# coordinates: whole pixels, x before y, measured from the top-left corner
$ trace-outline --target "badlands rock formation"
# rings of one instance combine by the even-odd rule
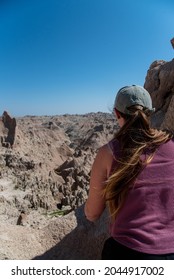
[[[174,75],[174,58],[171,62],[166,62],[162,60],[154,61],[151,65],[147,73],[147,74],[144,86],[149,92],[151,95],[153,102],[153,104],[156,109],[156,111],[152,118],[154,125],[155,126],[164,129],[164,128],[172,130],[174,130]]]
[[[14,143],[15,136],[16,124],[16,120],[15,118],[11,118],[7,112],[5,110],[2,116],[2,119],[0,123],[0,127],[1,145],[4,147],[12,147]]]
[[[117,130],[117,124],[113,115],[105,113],[92,114],[81,115],[47,116],[40,117],[28,116],[16,119],[15,136],[13,143],[7,136],[9,131],[5,129],[4,118],[3,116],[0,121],[1,128],[1,138],[5,139],[0,148],[0,162],[1,166],[0,177],[0,219],[1,223],[0,230],[0,259],[28,259],[35,258],[78,259],[99,258],[102,243],[106,237],[106,229],[108,221],[104,218],[96,224],[88,222],[84,216],[83,209],[83,205],[87,197],[89,186],[89,176],[92,163],[98,148],[112,138],[113,133]],[[11,120],[10,116],[5,112],[6,119]]]
[[[98,148],[112,138],[113,134],[118,128],[114,115],[107,113],[93,113],[82,115],[44,116],[26,116],[22,118],[11,118],[5,111],[0,119],[0,135],[1,139],[0,152],[0,259],[99,259],[103,242],[107,238],[108,220],[106,212],[96,223],[87,222],[83,209],[88,193],[91,166]],[[174,131],[174,60],[167,62],[160,60],[152,63],[147,73],[144,86],[150,92],[156,112],[152,117],[153,125],[160,128],[168,128]]]

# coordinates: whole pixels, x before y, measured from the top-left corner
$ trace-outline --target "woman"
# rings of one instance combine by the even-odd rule
[[[151,98],[148,92],[142,87],[133,85],[124,87],[119,90],[115,99],[114,110],[120,129],[109,143],[100,148],[94,162],[91,173],[89,196],[85,205],[85,214],[88,220],[93,221],[98,219],[107,205],[110,213],[110,238],[105,241],[102,253],[102,259],[174,259],[174,140],[172,134],[166,131],[159,130],[155,129],[150,126],[150,116],[153,111]]]

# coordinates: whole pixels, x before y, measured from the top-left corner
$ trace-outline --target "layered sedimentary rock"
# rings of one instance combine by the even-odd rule
[[[117,124],[113,115],[105,113],[94,113],[83,115],[71,115],[43,117],[33,117],[27,116],[23,118],[17,118],[17,124],[13,149],[9,146],[4,146],[0,148],[0,163],[1,167],[0,176],[0,219],[1,223],[0,230],[0,259],[24,259],[28,258],[69,259],[93,259],[100,258],[100,253],[103,242],[107,235],[107,224],[108,220],[104,219],[103,222],[95,224],[87,221],[84,215],[83,206],[88,194],[90,173],[91,167],[98,148],[110,140],[117,129]],[[34,247],[32,251],[32,243],[29,239],[32,236]],[[14,237],[18,235],[17,239]]]
[[[154,108],[155,107],[156,111],[152,118],[152,120],[155,126],[163,129],[165,128],[174,131],[174,59],[171,61],[167,62],[163,60],[154,61],[150,66],[149,70],[147,71],[147,75],[145,81],[144,87],[148,90],[151,95],[153,103]]]

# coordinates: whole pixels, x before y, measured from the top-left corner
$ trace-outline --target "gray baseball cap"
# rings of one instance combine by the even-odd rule
[[[156,109],[152,107],[152,100],[150,95],[146,89],[141,86],[135,85],[131,85],[133,86],[126,86],[120,89],[117,94],[115,99],[114,108],[115,108],[119,111],[125,114],[131,114],[129,107],[133,106],[134,105],[140,105],[149,110],[149,112],[154,112],[155,110]]]

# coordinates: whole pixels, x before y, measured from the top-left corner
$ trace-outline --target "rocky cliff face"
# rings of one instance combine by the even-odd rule
[[[105,113],[100,113],[80,115],[46,116],[40,117],[30,116],[14,119],[5,111],[0,121],[0,134],[1,138],[0,157],[0,259],[99,259],[103,243],[107,236],[108,222],[107,213],[103,214],[99,221],[92,223],[88,222],[84,216],[83,206],[88,194],[90,173],[91,167],[98,148],[110,140],[118,128],[116,121],[113,115]],[[156,112],[151,118],[155,127],[174,129],[174,60],[167,62],[161,60],[153,62],[148,70],[144,86],[150,92]]]
[[[147,73],[147,74],[144,86],[149,92],[151,95],[154,107],[156,108],[156,111],[152,119],[154,126],[164,129],[164,128],[169,129],[174,131],[174,58],[172,61],[168,62],[162,61],[164,60],[155,61],[152,63]]]

